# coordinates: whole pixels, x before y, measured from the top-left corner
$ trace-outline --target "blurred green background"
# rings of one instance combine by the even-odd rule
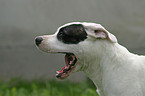
[[[106,29],[115,35],[118,39],[119,43],[123,45],[128,48],[131,52],[139,54],[145,54],[145,10],[144,12],[145,6],[145,0],[0,0],[0,80],[4,80],[2,81],[0,86],[1,90],[7,94],[12,91],[12,94],[15,94],[15,91],[18,90],[21,92],[25,92],[25,88],[20,89],[16,86],[17,87],[8,87],[11,85],[5,85],[4,83],[5,81],[10,82],[12,78],[19,78],[23,80],[32,80],[38,79],[45,80],[49,80],[53,78],[55,81],[55,71],[59,69],[64,66],[64,56],[60,54],[49,54],[39,51],[36,47],[34,43],[34,38],[39,35],[50,34],[55,33],[56,29],[63,24],[74,21],[86,21],[98,23],[102,24]],[[67,80],[71,80],[71,82],[78,81],[86,81],[86,78],[82,72],[78,72],[71,75]],[[94,92],[94,89],[88,89],[89,92]],[[33,81],[32,81],[29,86],[33,86]],[[90,87],[84,84],[85,88]],[[18,96],[16,95],[5,95],[8,96]],[[69,93],[72,90],[76,89],[69,89]],[[43,89],[43,87],[36,84],[38,86]],[[45,94],[45,90],[38,90],[44,92]],[[59,80],[54,83],[60,82]],[[33,94],[28,96],[34,96]],[[43,96],[42,94],[37,96]],[[78,95],[81,96],[86,96],[84,95]],[[57,88],[53,90],[58,90]],[[67,85],[71,85],[71,83]]]
[[[88,82],[84,81],[77,83],[79,82],[71,82],[67,80],[68,81],[61,81],[51,80],[47,81],[37,80],[25,81],[17,79],[13,79],[6,83],[2,82],[0,82],[0,96],[99,96],[96,92],[95,86]]]

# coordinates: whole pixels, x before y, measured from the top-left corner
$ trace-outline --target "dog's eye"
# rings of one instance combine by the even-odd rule
[[[58,40],[59,40],[67,44],[77,44],[81,41],[83,41],[87,38],[87,34],[83,26],[83,25],[78,24],[75,24],[71,25],[61,28],[58,34],[57,35]]]
[[[94,30],[94,33],[98,33],[100,31],[98,30]]]
[[[61,36],[63,36],[64,35],[62,31],[60,31],[58,35]]]

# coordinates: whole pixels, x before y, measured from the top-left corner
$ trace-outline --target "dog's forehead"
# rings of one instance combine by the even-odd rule
[[[84,26],[84,28],[96,29],[97,28],[103,28],[104,30],[104,27],[100,24],[88,22],[70,22],[72,23],[68,23],[63,25],[58,28],[56,34],[58,33],[60,29],[64,28],[64,27],[76,24],[80,24]]]

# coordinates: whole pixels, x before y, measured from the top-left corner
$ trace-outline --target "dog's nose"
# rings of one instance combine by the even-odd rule
[[[43,40],[43,38],[41,37],[36,37],[35,42],[38,47],[40,43],[41,45],[41,43]]]

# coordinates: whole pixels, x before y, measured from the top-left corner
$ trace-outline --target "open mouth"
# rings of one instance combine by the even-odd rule
[[[75,69],[77,60],[76,56],[72,53],[64,53],[66,54],[65,57],[65,61],[66,65],[59,71],[55,71],[57,72],[56,77],[60,79],[64,79],[69,76],[74,69]]]

